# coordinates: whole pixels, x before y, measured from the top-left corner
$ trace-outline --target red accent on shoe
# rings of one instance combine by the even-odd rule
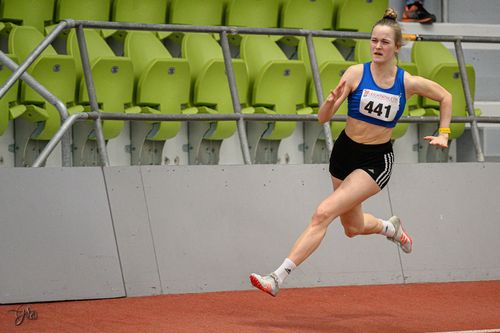
[[[270,295],[274,297],[276,296],[274,295],[273,295],[270,289],[263,286],[255,276],[251,275],[250,276],[250,280],[252,285],[257,288],[264,292],[265,292]]]
[[[400,239],[400,241],[402,245],[406,245],[409,241],[410,243],[410,250],[412,246],[412,241],[411,237],[407,234],[403,228],[402,229],[402,233]]]

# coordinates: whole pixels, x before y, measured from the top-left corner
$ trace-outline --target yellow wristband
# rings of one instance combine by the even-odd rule
[[[449,128],[439,128],[438,132],[441,134],[442,133],[450,134],[451,133],[451,129]]]

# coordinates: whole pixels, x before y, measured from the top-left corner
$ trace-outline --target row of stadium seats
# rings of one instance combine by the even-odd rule
[[[64,19],[128,22],[159,24],[167,23],[176,24],[245,26],[271,28],[275,27],[290,28],[301,28],[321,30],[325,29],[336,30],[370,31],[374,22],[378,21],[388,4],[387,0],[265,0],[103,0],[2,0],[0,8],[0,19],[22,25],[31,25],[43,32],[45,27]]]
[[[121,32],[108,39],[109,43],[95,30],[85,30],[86,38],[99,107],[104,112],[149,113],[232,113],[233,109],[220,46],[211,34],[172,34],[163,44],[156,34],[149,32]],[[305,40],[299,37],[296,60],[289,60],[272,37],[254,35],[231,39],[238,49],[239,59],[232,59],[242,111],[248,113],[286,114],[314,113],[318,106]],[[90,110],[86,87],[82,78],[82,70],[75,30],[58,42],[63,54],[58,54],[52,46],[48,47],[29,69],[29,73],[63,101],[69,108],[70,113]],[[0,101],[0,136],[7,126],[9,118],[16,120],[16,142],[23,142],[20,152],[28,152],[27,145],[41,146],[54,135],[60,124],[59,115],[56,109],[25,84],[21,83],[17,93],[15,85]],[[456,59],[441,43],[418,42],[413,45],[413,62],[401,64],[408,72],[430,78],[446,87],[454,96],[453,116],[466,116],[465,100],[462,89]],[[315,38],[314,42],[324,97],[336,85],[346,68],[354,63],[370,61],[369,41],[357,41],[353,61],[346,61],[329,38]],[[134,123],[132,127],[132,164],[158,164],[160,159],[143,155],[145,144],[160,146],[167,140],[176,136],[180,127],[180,122],[159,122],[155,123]],[[44,37],[35,27],[0,24],[1,35],[9,49],[5,51],[16,62],[22,62]],[[216,163],[217,159],[205,162],[199,155],[203,142],[219,142],[232,136],[237,129],[234,120],[193,124],[190,139],[193,163]],[[271,123],[254,123],[248,136],[255,161],[259,144],[279,141],[291,135],[295,129],[295,122],[278,122]],[[78,137],[74,159],[76,165],[85,165],[88,159],[89,143],[95,142],[92,124],[83,123],[76,126],[74,137]],[[436,102],[414,96],[408,102],[404,115],[437,115]],[[121,133],[124,121],[103,121],[104,138],[110,141]],[[394,140],[404,135],[408,124],[400,123],[394,132]],[[460,136],[464,129],[464,124],[452,124],[453,139]],[[343,123],[334,122],[332,126],[332,134],[335,139],[343,128]],[[174,58],[165,45],[178,44],[179,58]],[[116,56],[109,44],[120,44],[124,56]],[[473,89],[475,76],[472,66],[467,65],[470,83]],[[11,73],[3,67],[0,71],[0,82],[4,82]],[[17,165],[30,164],[30,156],[20,155]],[[346,114],[347,109],[345,103],[337,114]]]
[[[156,37],[165,38],[169,33],[150,34],[113,32],[105,31],[87,31],[86,35],[100,109],[105,112],[180,113],[232,113],[233,109],[225,75],[220,47],[212,36],[200,34],[171,34],[165,45],[179,44],[175,59]],[[387,5],[387,1],[350,1],[268,0],[192,1],[160,0],[151,1],[117,0],[80,1],[66,0],[49,1],[3,0],[0,9],[4,20],[19,23],[42,23],[37,30],[51,30],[48,24],[66,17],[95,20],[113,19],[119,21],[150,23],[165,23],[167,16],[176,23],[205,25],[225,23],[230,25],[275,27],[279,21],[282,26],[329,30],[333,11],[345,15],[349,9],[356,9],[348,17],[354,17],[368,8],[373,16],[364,27],[346,27],[350,30],[369,30]],[[313,113],[317,107],[315,89],[312,82],[306,46],[303,39],[286,37],[284,42],[296,48],[294,60],[289,60],[272,40],[265,36],[242,37],[230,38],[238,58],[233,60],[243,112],[278,113]],[[43,147],[43,142],[51,138],[59,126],[59,116],[56,109],[23,83],[18,95],[14,88],[1,100],[0,135],[6,129],[9,117],[16,120],[16,144],[23,143],[16,150],[26,153],[16,160],[17,165],[29,164],[34,156],[25,155]],[[89,110],[88,102],[74,30],[55,44],[59,52],[49,47],[30,69],[30,73],[58,97],[67,104],[71,113]],[[439,43],[416,43],[413,52],[413,63],[400,64],[410,73],[423,75],[440,83],[449,89],[455,97],[453,114],[460,117],[466,114],[464,99],[455,58]],[[370,59],[368,41],[357,41],[353,62],[344,59],[330,39],[318,38],[314,42],[325,96],[337,83],[344,70],[355,62],[364,62]],[[132,164],[157,164],[162,159],[144,156],[146,143],[157,152],[165,141],[176,136],[180,127],[179,121],[152,124],[132,123]],[[232,136],[237,128],[234,122],[221,121],[208,124],[190,124],[190,143],[193,163],[216,163],[217,159],[204,160],[199,154],[203,142],[219,142]],[[1,26],[1,35],[9,49],[3,50],[18,62],[23,61],[44,36],[31,26],[21,27],[9,23]],[[264,142],[275,144],[294,133],[295,122],[275,122],[270,124],[249,123],[249,138],[253,159],[257,160],[259,145]],[[91,124],[77,124],[75,156],[76,166],[93,159],[85,154],[98,151],[92,145],[94,134]],[[436,115],[436,103],[415,96],[408,101],[405,115]],[[105,139],[110,140],[118,136],[123,128],[123,121],[105,121],[103,125]],[[400,123],[394,132],[394,140],[404,135],[408,125]],[[464,124],[453,124],[454,139],[463,133]],[[332,123],[332,132],[334,139],[343,127],[343,123]],[[315,131],[314,139],[320,136],[321,127],[307,125]],[[121,52],[113,52],[109,45],[121,44]],[[468,66],[469,78],[473,82],[475,78],[472,66]],[[277,20],[276,12],[270,7],[281,10],[281,20]],[[3,70],[3,82],[11,72]],[[223,21],[202,21],[220,17]],[[345,105],[337,114],[346,114]],[[55,15],[52,21],[50,14],[55,6]],[[227,15],[220,14],[225,5]]]

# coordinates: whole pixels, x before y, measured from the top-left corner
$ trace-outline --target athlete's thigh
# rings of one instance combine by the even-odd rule
[[[332,181],[334,192],[343,192],[344,195],[351,196],[351,200],[349,201],[351,205],[350,209],[344,210],[340,215],[341,222],[344,227],[348,226],[355,227],[364,227],[364,217],[362,207],[362,202],[371,196],[379,192],[380,189],[374,180],[364,171],[359,169],[354,171],[343,181],[332,176]]]
[[[360,228],[364,226],[364,217],[362,209],[362,203],[354,207],[350,210],[341,215],[340,216],[341,223],[344,228],[349,227],[356,227]],[[332,183],[334,190],[340,187],[343,181],[337,178],[332,176]]]

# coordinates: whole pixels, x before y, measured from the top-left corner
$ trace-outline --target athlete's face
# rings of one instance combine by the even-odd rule
[[[382,25],[378,25],[374,27],[371,36],[371,49],[372,61],[376,63],[382,63],[393,60],[397,52],[399,52],[400,47],[396,46],[395,41],[395,34],[392,28],[388,26]]]

